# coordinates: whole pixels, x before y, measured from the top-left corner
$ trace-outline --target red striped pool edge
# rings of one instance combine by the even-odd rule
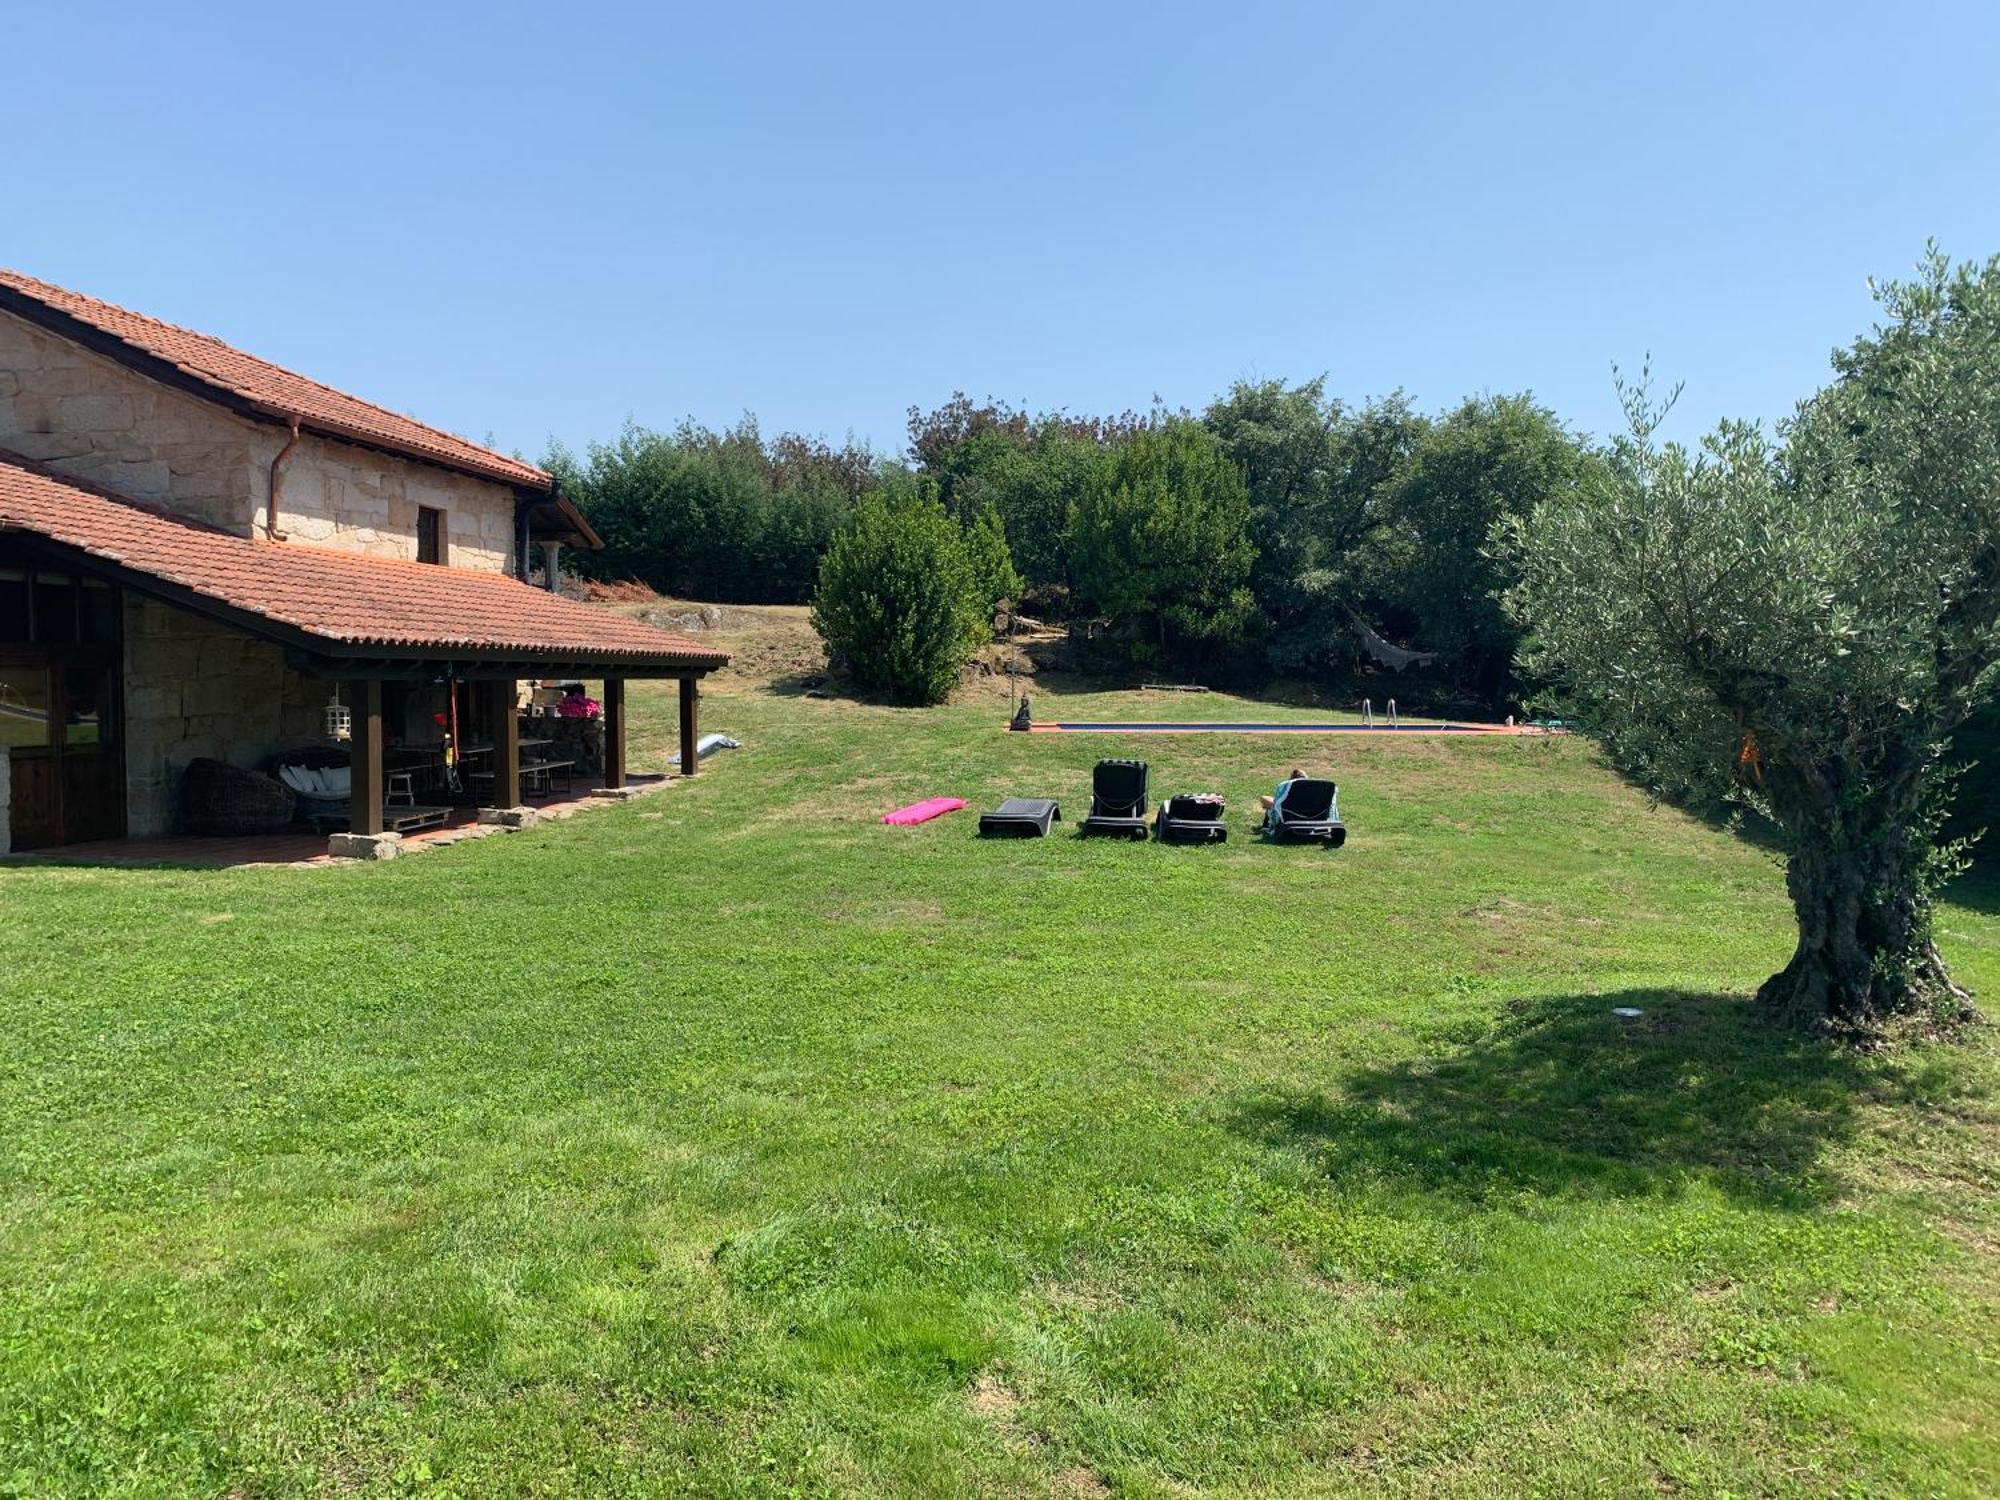
[[[1146,734],[1225,733],[1252,734],[1320,734],[1343,733],[1422,735],[1457,734],[1508,736],[1561,734],[1567,731],[1531,725],[1482,724],[1470,723],[1408,724],[1230,722],[1116,721],[1035,722],[1026,727],[1028,733],[1059,733],[1066,732]]]

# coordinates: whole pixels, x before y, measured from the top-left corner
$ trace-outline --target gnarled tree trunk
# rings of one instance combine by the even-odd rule
[[[1858,1034],[1877,1033],[1892,1017],[1917,1013],[1964,1018],[1972,1013],[1969,996],[1953,983],[1933,941],[1930,900],[1923,881],[1927,845],[1920,828],[1916,780],[1874,791],[1860,806],[1833,806],[1816,797],[1817,807],[1790,807],[1794,846],[1786,876],[1799,927],[1798,945],[1789,964],[1763,984],[1757,998],[1776,1019],[1800,1029]]]

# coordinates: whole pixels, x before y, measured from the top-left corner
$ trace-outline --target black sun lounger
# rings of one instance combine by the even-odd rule
[[[994,811],[980,815],[978,831],[980,835],[996,837],[1042,837],[1047,835],[1052,821],[1061,821],[1059,805],[1051,799],[1008,798]]]
[[[1089,814],[1078,827],[1081,834],[1116,834],[1144,840],[1148,833],[1148,767],[1145,761],[1125,759],[1106,759],[1098,762],[1093,772],[1093,795]]]
[[[1267,812],[1263,832],[1274,841],[1319,841],[1331,848],[1339,848],[1345,843],[1346,831],[1339,815],[1336,784],[1329,779],[1297,778],[1287,782],[1274,806]]]
[[[1210,794],[1192,795],[1184,794],[1172,797],[1161,804],[1156,820],[1157,837],[1166,842],[1221,842],[1227,839],[1227,828],[1223,822],[1224,800],[1219,796]]]

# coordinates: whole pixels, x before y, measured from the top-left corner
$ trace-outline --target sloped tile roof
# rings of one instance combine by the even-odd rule
[[[374,405],[235,348],[211,336],[173,325],[0,267],[0,306],[29,316],[49,327],[79,326],[98,335],[112,358],[125,354],[166,363],[192,387],[246,405],[271,418],[288,421],[296,415],[307,430],[375,445],[486,479],[536,489],[550,489],[553,478],[539,468]]]
[[[299,544],[236,536],[164,510],[123,499],[0,449],[0,532],[30,532],[238,613],[250,613],[310,638],[306,643],[346,656],[378,647],[391,655],[472,653],[615,666],[712,669],[727,663],[726,653],[629,618],[533,588],[503,574],[385,559]]]

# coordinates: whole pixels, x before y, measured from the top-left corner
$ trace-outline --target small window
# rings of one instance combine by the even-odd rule
[[[417,518],[417,560],[421,563],[441,565],[446,562],[446,541],[445,512],[438,508],[419,506]]]
[[[0,667],[0,748],[41,748],[51,744],[50,725],[51,696],[49,674],[37,668]]]
[[[63,671],[64,743],[68,748],[101,746],[112,741],[113,680],[110,673],[102,669],[88,668],[68,668]]]

